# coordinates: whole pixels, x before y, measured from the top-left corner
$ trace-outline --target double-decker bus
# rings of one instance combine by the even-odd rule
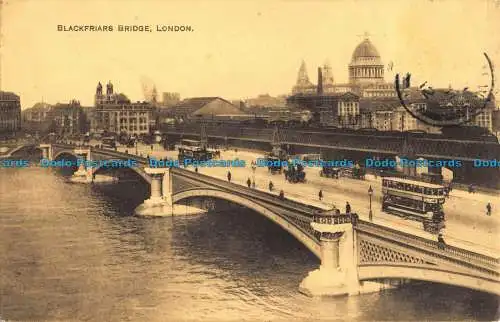
[[[202,147],[201,141],[196,140],[182,139],[181,144],[177,146],[178,152],[179,150],[178,158],[182,163],[184,159],[191,159],[201,161],[206,161],[214,158],[218,153],[216,150]]]
[[[382,191],[383,195],[382,206],[382,210],[388,213],[394,214],[422,221],[426,230],[435,232],[444,227],[443,223],[445,219],[443,208],[445,201],[445,187],[440,185],[392,177],[387,177],[382,179]]]

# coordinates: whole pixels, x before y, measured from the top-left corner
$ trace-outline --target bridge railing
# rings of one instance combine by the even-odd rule
[[[352,217],[356,218],[355,217],[349,214],[341,214],[339,215],[314,215],[312,220],[316,223],[325,224],[335,225],[352,223],[354,221]]]
[[[272,205],[284,210],[286,214],[281,215],[286,218],[297,228],[317,242],[319,242],[319,237],[314,229],[310,225],[313,219],[313,214],[317,213],[322,209],[312,206],[286,199],[281,199],[277,196],[269,195],[268,193],[257,190],[244,187],[237,184],[227,182],[223,180],[202,174],[192,172],[188,170],[180,168],[173,168],[171,173],[197,182],[204,183],[217,189],[229,190],[233,194],[248,197],[255,201],[259,202],[260,201],[267,205]]]
[[[277,196],[269,195],[268,193],[253,189],[244,187],[234,183],[230,183],[220,179],[207,175],[198,173],[194,173],[188,170],[180,168],[172,168],[172,173],[187,177],[199,181],[212,185],[215,185],[229,190],[255,198],[260,199],[273,204],[279,205],[291,210],[298,211],[310,216],[311,220],[313,215],[321,210],[320,208],[287,199],[281,199]]]
[[[91,152],[99,154],[102,154],[110,157],[114,157],[120,159],[128,159],[135,160],[139,163],[143,165],[145,165],[148,163],[148,159],[143,157],[138,156],[129,154],[123,152],[119,152],[114,150],[97,148],[89,146],[79,146],[56,143],[58,144],[53,144],[53,146],[65,149],[84,148],[89,148]]]
[[[500,259],[477,253],[464,249],[449,245],[447,245],[444,249],[440,249],[438,242],[417,236],[387,227],[374,224],[366,221],[360,220],[356,229],[365,232],[370,233],[404,243],[404,244],[412,246],[418,246],[423,248],[432,250],[435,253],[439,253],[439,255],[454,258],[459,258],[472,264],[478,265],[489,270],[498,270],[500,263]]]

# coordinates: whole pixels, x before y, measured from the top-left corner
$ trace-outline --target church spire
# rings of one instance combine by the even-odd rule
[[[302,60],[301,66],[300,66],[297,79],[297,85],[306,85],[310,83],[307,71],[306,65],[304,60]]]
[[[332,87],[334,84],[334,79],[332,69],[328,59],[326,59],[322,69],[322,82],[324,87]]]

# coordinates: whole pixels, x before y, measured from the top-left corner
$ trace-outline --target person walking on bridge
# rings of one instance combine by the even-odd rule
[[[490,203],[488,203],[486,207],[487,211],[487,215],[490,216],[491,216],[492,207]]]
[[[281,200],[284,200],[284,191],[282,190],[280,190],[279,197]]]
[[[323,193],[321,189],[320,190],[318,196],[320,201],[322,201],[323,197]]]
[[[228,182],[231,182],[231,173],[232,172],[228,171],[227,176]]]
[[[249,177],[247,180],[248,189],[249,188],[251,188],[251,181]]]
[[[272,192],[274,186],[271,180],[269,183],[269,191]]]
[[[346,202],[346,208],[345,206],[346,212],[346,214],[350,214],[351,212],[351,207],[349,203],[350,202]]]
[[[444,240],[443,235],[440,233],[438,236],[438,248],[442,250],[445,248],[446,244]]]

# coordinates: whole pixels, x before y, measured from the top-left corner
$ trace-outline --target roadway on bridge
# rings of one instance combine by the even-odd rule
[[[368,175],[366,180],[358,180],[347,178],[334,179],[319,177],[319,168],[306,168],[307,182],[293,184],[286,181],[283,175],[271,175],[265,167],[257,167],[255,174],[256,188],[268,192],[268,184],[271,179],[275,187],[273,194],[279,194],[280,188],[284,190],[286,198],[293,199],[327,209],[334,205],[343,211],[347,200],[351,204],[353,211],[358,213],[362,219],[368,220],[369,205],[368,188],[371,184],[374,191],[372,199],[373,222],[394,228],[423,237],[435,240],[436,236],[424,231],[421,223],[411,220],[407,220],[381,211],[381,179]],[[476,251],[496,258],[500,252],[500,245],[498,238],[500,231],[500,221],[499,217],[500,196],[492,196],[479,193],[471,194],[458,190],[453,190],[444,207],[447,218],[444,234],[446,242],[451,245]],[[252,179],[251,161],[264,155],[260,153],[229,150],[221,152],[221,159],[230,160],[237,158],[247,161],[248,167],[244,168],[231,168],[232,182],[246,186],[248,178]],[[137,153],[143,156],[148,155],[159,158],[177,158],[177,151],[164,151],[160,146],[155,146],[153,151],[149,146],[138,146]],[[227,180],[227,168],[199,168],[200,173]],[[493,210],[492,216],[486,216],[486,205],[488,201],[492,204]],[[119,147],[118,150],[135,154],[135,148],[128,148]],[[324,195],[323,201],[319,201],[318,193],[321,188]]]

